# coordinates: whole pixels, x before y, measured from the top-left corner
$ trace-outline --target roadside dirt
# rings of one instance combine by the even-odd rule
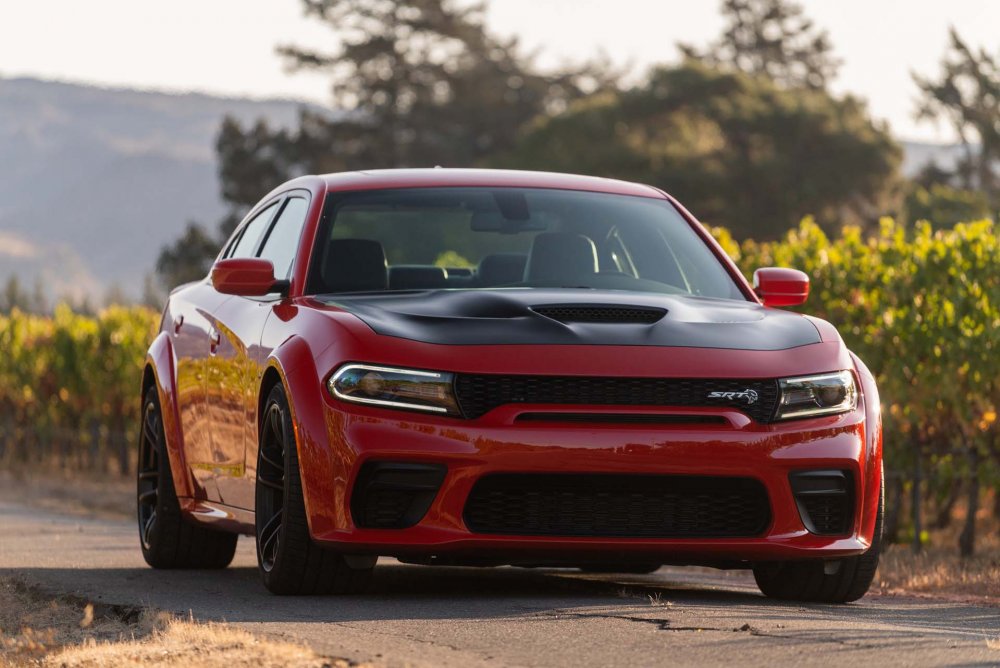
[[[1,578],[0,583],[0,667],[29,666],[57,666],[61,668],[120,667],[187,668],[191,666],[227,668],[286,666],[306,668],[357,666],[347,660],[321,656],[303,645],[262,639],[242,630],[215,623],[198,623],[152,609],[95,603],[83,598],[53,595],[10,578]]]

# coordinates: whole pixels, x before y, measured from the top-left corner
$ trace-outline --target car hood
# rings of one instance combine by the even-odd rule
[[[317,298],[322,302],[355,315],[378,334],[434,344],[457,345],[561,345],[658,346],[773,351],[820,343],[820,333],[810,320],[798,314],[767,308],[751,302],[694,297],[591,290],[500,289],[496,290],[442,290],[425,292],[334,295]]]

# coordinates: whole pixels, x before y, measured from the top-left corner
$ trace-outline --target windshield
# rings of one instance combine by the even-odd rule
[[[461,187],[382,190],[330,194],[319,231],[306,292],[313,294],[440,289],[555,288],[609,289],[745,300],[744,296],[716,256],[667,200],[569,190]]]

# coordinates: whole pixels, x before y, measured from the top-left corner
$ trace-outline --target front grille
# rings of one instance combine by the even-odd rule
[[[818,535],[844,535],[850,533],[853,521],[854,497],[853,477],[848,471],[832,470],[794,471],[790,476],[790,481],[802,521],[807,530]]]
[[[663,318],[667,311],[661,308],[649,307],[615,306],[574,304],[572,305],[549,305],[532,307],[533,311],[548,318],[562,322],[630,324],[652,324]]]
[[[466,503],[463,519],[471,532],[487,534],[598,537],[700,538],[751,537],[763,534],[770,522],[770,509],[765,488],[759,481],[749,478],[663,475],[580,474],[494,474],[483,477],[475,484]]]
[[[509,404],[632,406],[722,407],[739,409],[757,422],[771,422],[778,397],[778,385],[776,380],[700,379],[545,376],[479,374],[458,374],[455,381],[456,396],[463,415],[467,418],[477,418],[497,407]],[[744,393],[749,390],[756,395],[752,404]],[[716,398],[708,398],[711,393],[717,393]],[[738,396],[723,396],[733,392]]]

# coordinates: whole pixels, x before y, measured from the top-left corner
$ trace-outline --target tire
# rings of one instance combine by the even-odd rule
[[[642,574],[640,575],[650,574],[658,570],[662,565],[658,563],[637,563],[633,564],[590,564],[582,565],[578,567],[581,572],[591,574]]]
[[[375,559],[354,558],[350,564],[346,556],[319,547],[311,539],[304,505],[301,479],[290,409],[283,387],[279,384],[272,389],[266,401],[260,427],[256,488],[256,535],[258,566],[265,587],[275,595],[343,594],[360,593],[370,582]]]
[[[879,561],[882,539],[884,511],[884,477],[881,484],[875,530],[871,546],[866,552],[860,555],[834,561],[839,566],[834,574],[826,573],[824,560],[766,563],[756,565],[753,570],[756,582],[763,594],[771,598],[824,603],[845,603],[858,600],[866,594],[874,578]]]
[[[140,542],[143,556],[149,566],[159,569],[221,569],[230,565],[235,552],[238,535],[194,524],[183,517],[177,497],[166,448],[161,409],[157,392],[155,387],[149,389],[144,397],[137,472],[137,512]]]

